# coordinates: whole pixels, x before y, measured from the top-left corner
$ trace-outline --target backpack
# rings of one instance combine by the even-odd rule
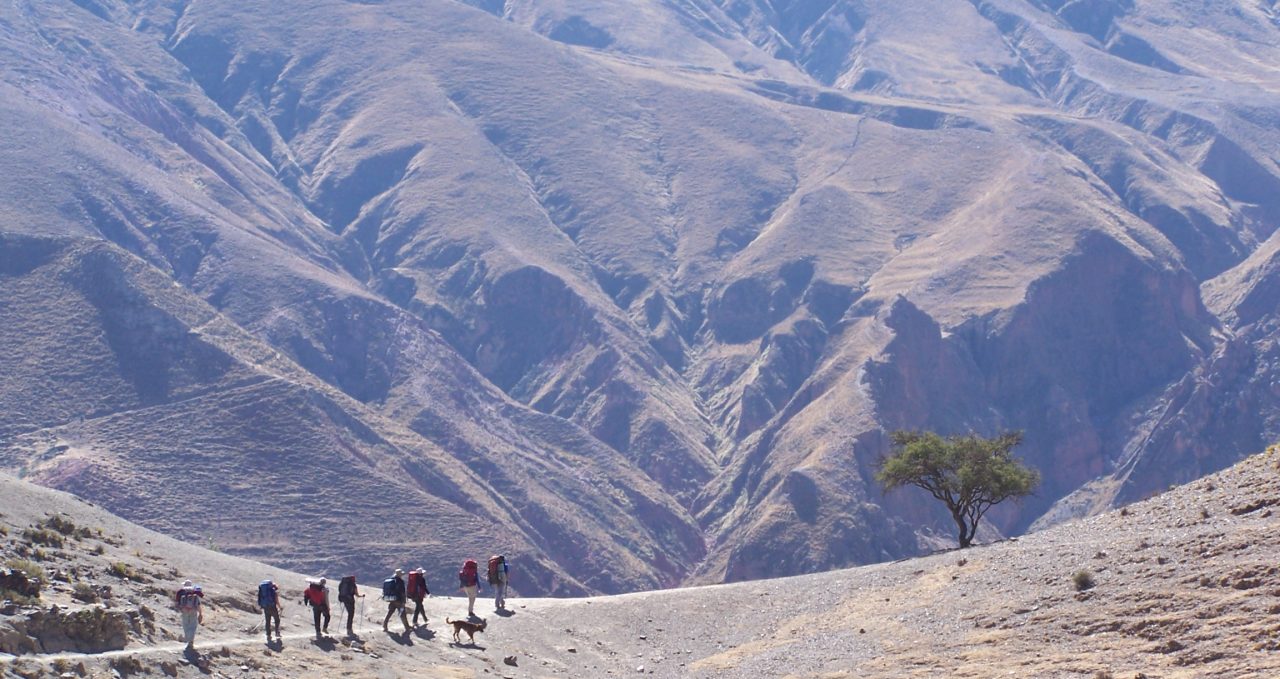
[[[500,584],[504,579],[503,567],[505,566],[505,557],[500,555],[494,555],[488,561],[488,582],[492,585]]]
[[[200,595],[193,589],[183,589],[178,592],[178,609],[181,611],[194,611],[199,609],[200,605]]]
[[[476,561],[469,559],[464,562],[463,569],[459,572],[460,584],[464,587],[478,585],[478,580],[477,571],[478,567]]]
[[[382,598],[386,601],[395,601],[398,599],[397,594],[396,579],[394,576],[383,581],[382,588]]]
[[[425,577],[423,573],[417,571],[408,573],[407,590],[407,594],[409,598],[417,599],[426,595],[426,589]]]
[[[257,601],[259,606],[264,608],[269,607],[276,606],[278,602],[278,596],[276,586],[269,580],[264,580],[258,587]]]
[[[338,598],[343,601],[354,600],[356,592],[356,579],[354,575],[350,575],[342,578],[339,583],[338,590]]]
[[[317,581],[309,584],[304,593],[304,601],[309,605],[316,607],[320,607],[324,605],[325,599],[324,589]]]

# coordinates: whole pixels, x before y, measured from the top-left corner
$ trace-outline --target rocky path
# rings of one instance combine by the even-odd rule
[[[22,655],[23,659],[52,663],[58,661],[76,661],[92,659],[108,659],[135,655],[182,654],[187,645],[181,641],[176,643],[136,646],[123,649],[96,653],[72,652]],[[237,647],[264,643],[264,635],[258,634],[251,636],[223,637],[208,640],[198,639],[195,645],[198,654],[203,655],[212,650],[219,650],[224,647]],[[290,641],[314,640],[314,632],[282,634],[282,639]],[[357,630],[358,635],[371,634],[381,632],[381,627],[365,627]],[[325,642],[332,644],[341,644],[342,637],[326,637]],[[17,657],[5,654],[0,656],[0,661],[13,661]]]

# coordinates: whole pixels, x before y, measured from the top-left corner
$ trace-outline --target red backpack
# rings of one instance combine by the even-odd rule
[[[315,607],[321,607],[325,605],[325,595],[324,588],[317,582],[312,582],[304,592],[304,601],[309,605]]]
[[[478,585],[478,566],[476,561],[472,559],[468,559],[464,563],[463,569],[459,572],[460,584],[464,587]]]
[[[408,574],[407,591],[407,596],[412,599],[420,598],[428,594],[425,579],[425,575],[419,571],[413,571]]]

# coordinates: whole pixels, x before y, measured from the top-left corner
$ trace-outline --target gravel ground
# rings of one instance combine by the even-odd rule
[[[408,636],[381,632],[382,603],[369,597],[360,640],[309,641],[309,620],[296,603],[287,608],[285,647],[271,650],[258,642],[257,616],[246,603],[254,583],[269,574],[288,587],[304,577],[186,545],[132,526],[67,496],[4,480],[2,518],[11,534],[53,512],[61,512],[82,525],[100,526],[119,541],[100,556],[65,549],[50,567],[75,568],[88,580],[104,580],[104,564],[120,559],[163,578],[192,577],[203,582],[212,599],[199,668],[183,662],[173,649],[177,618],[150,585],[115,582],[118,604],[148,604],[156,610],[157,632],[130,642],[131,656],[63,656],[63,662],[83,663],[86,676],[109,676],[110,663],[135,656],[144,668],[171,669],[180,676],[523,677],[1118,677],[1280,677],[1280,532],[1274,508],[1280,505],[1278,455],[1254,457],[1232,469],[1119,511],[995,544],[892,563],[785,579],[584,599],[510,599],[510,610],[500,615],[486,599],[476,606],[490,626],[473,644],[453,644],[443,618],[465,615],[465,601],[445,596],[428,599],[429,625]],[[27,657],[0,663],[6,677],[54,675],[54,657]],[[1078,591],[1072,577],[1087,570],[1095,586]],[[66,592],[55,590],[46,599],[70,605]]]

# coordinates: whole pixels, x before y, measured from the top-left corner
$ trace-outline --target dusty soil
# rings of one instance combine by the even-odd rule
[[[113,584],[115,606],[147,605],[155,611],[155,633],[133,637],[125,650],[106,654],[29,655],[0,662],[4,676],[110,675],[111,668],[182,676],[523,677],[567,676],[756,677],[1280,677],[1280,538],[1275,507],[1280,504],[1280,453],[1253,457],[1233,468],[1121,510],[1008,541],[916,559],[794,578],[586,599],[512,599],[505,615],[496,614],[487,598],[476,606],[490,626],[473,644],[453,644],[443,618],[466,613],[464,600],[446,596],[427,600],[431,623],[409,635],[381,632],[382,604],[369,596],[357,638],[312,642],[306,611],[294,601],[287,606],[283,647],[265,647],[251,603],[252,584],[271,574],[292,598],[305,577],[172,541],[130,525],[63,495],[5,480],[3,521],[12,536],[49,513],[61,513],[82,526],[102,527],[109,543],[86,537],[77,547],[46,555],[47,569],[77,570],[87,582]],[[181,656],[175,615],[161,598],[182,576],[202,582],[210,595],[207,625],[198,638],[196,663]],[[123,559],[155,579],[147,585],[110,579],[103,565]],[[71,605],[68,583],[56,583],[41,604]],[[1073,575],[1087,570],[1094,586],[1079,591]],[[95,556],[89,550],[101,542],[107,551]],[[431,583],[437,593],[445,593],[445,583]]]

